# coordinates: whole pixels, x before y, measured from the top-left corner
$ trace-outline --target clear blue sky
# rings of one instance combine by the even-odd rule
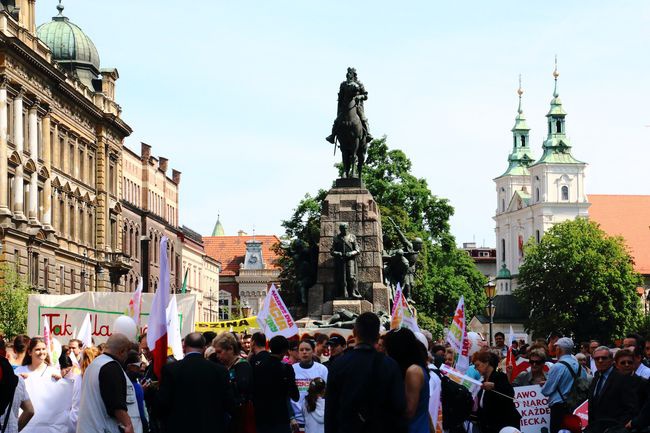
[[[449,199],[456,211],[451,223],[458,243],[475,240],[479,244],[494,245],[495,186],[492,180],[506,169],[517,102],[517,75],[523,74],[524,100],[535,155],[539,157],[552,90],[553,57],[559,55],[559,91],[568,115],[567,128],[575,157],[588,163],[587,193],[649,194],[650,88],[650,3],[642,1],[487,2],[301,1],[129,1],[65,0],[65,14],[92,38],[100,53],[102,67],[118,67],[117,99],[123,108],[123,118],[135,129],[126,146],[138,151],[141,140],[152,145],[154,154],[170,158],[170,166],[182,171],[180,223],[209,235],[219,212],[227,234],[236,234],[237,229],[266,234],[282,234],[281,223],[305,193],[328,187],[336,175],[331,145],[324,141],[335,115],[337,90],[348,66],[355,66],[369,93],[366,110],[374,136],[387,135],[390,146],[404,150],[413,162],[413,174],[427,179],[434,194]],[[56,13],[56,0],[37,0],[37,20],[40,25]]]

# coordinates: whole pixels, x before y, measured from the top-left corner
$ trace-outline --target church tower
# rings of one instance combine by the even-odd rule
[[[532,190],[533,232],[531,234],[538,242],[545,232],[555,224],[564,221],[581,217],[587,219],[589,205],[585,187],[585,170],[587,164],[574,158],[571,152],[571,145],[566,133],[566,113],[563,108],[558,91],[557,83],[559,75],[556,64],[553,74],[555,83],[553,97],[550,104],[550,109],[547,115],[547,137],[542,146],[543,153],[540,159],[530,167]]]
[[[511,292],[510,273],[509,267],[512,261],[510,258],[513,241],[511,234],[511,226],[516,223],[512,219],[512,214],[521,210],[527,206],[530,195],[530,176],[529,167],[534,160],[530,146],[529,133],[530,129],[527,124],[522,108],[522,99],[523,91],[520,78],[518,91],[519,102],[515,124],[512,129],[513,137],[513,147],[508,159],[508,166],[505,172],[495,179],[497,194],[497,207],[495,219],[496,223],[497,251],[497,267],[499,271],[497,285],[497,294],[507,294]]]

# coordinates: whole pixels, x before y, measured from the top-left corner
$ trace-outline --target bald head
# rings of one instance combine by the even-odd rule
[[[118,359],[120,362],[124,363],[126,359],[128,352],[131,347],[132,343],[125,335],[116,333],[111,335],[107,341],[104,353],[111,355]]]

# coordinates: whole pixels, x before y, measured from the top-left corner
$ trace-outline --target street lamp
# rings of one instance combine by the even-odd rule
[[[251,313],[252,309],[247,300],[245,300],[242,305],[241,308],[243,318],[249,317]]]
[[[489,281],[484,287],[485,292],[488,299],[488,304],[486,309],[486,313],[489,319],[489,346],[491,347],[493,343],[493,320],[496,308],[493,303],[494,299],[496,295],[496,286],[494,281]]]

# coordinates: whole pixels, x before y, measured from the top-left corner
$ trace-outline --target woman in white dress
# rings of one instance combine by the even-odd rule
[[[24,379],[26,388],[35,410],[35,415],[23,431],[23,433],[59,433],[68,431],[70,409],[72,401],[73,381],[69,379],[62,379],[59,369],[51,365],[48,355],[48,351],[43,339],[36,337],[31,340],[22,366],[16,368],[15,373]]]

